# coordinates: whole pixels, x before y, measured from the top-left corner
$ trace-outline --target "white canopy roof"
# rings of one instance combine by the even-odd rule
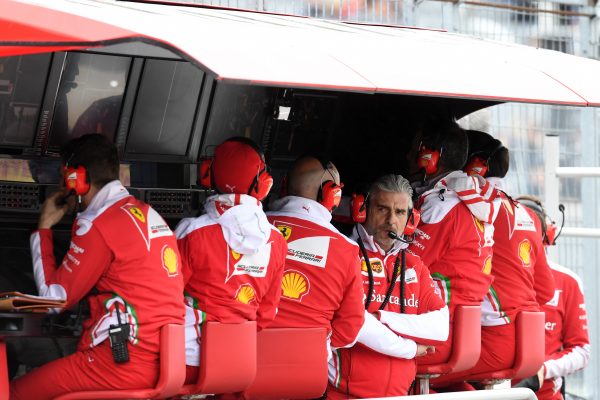
[[[396,93],[486,100],[600,106],[600,62],[552,51],[474,38],[445,32],[419,29],[351,24],[300,17],[198,7],[100,0],[0,0],[0,56],[103,46],[123,42],[144,42],[164,47],[199,65],[220,80],[252,84],[376,93]]]

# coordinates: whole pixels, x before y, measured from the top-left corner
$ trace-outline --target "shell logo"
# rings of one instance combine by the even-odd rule
[[[473,216],[473,219],[477,228],[478,228],[480,232],[484,232],[484,227],[483,222],[478,219],[477,218]]]
[[[232,249],[229,250],[231,250],[231,254],[235,261],[237,261],[241,258],[241,254],[237,252]]]
[[[293,270],[285,271],[282,281],[282,297],[292,300],[301,301],[303,296],[305,296],[309,292],[310,286],[309,282],[305,275],[298,271]]]
[[[255,291],[252,286],[248,284],[244,284],[239,287],[234,299],[244,304],[248,304],[255,300]]]
[[[145,217],[142,211],[137,207],[131,207],[130,209],[129,207],[129,212],[136,218],[140,221],[140,222],[145,223],[146,221]]]
[[[482,272],[486,275],[487,275],[491,274],[492,268],[492,257],[490,254],[485,260],[483,265]]]
[[[178,273],[178,256],[174,249],[167,245],[165,245],[162,250],[162,261],[163,267],[167,271],[169,276],[176,276]]]
[[[531,265],[531,248],[532,248],[531,244],[528,239],[524,239],[519,245],[519,250],[518,248],[519,255],[524,267],[530,267]]]
[[[292,231],[292,228],[286,225],[278,225],[277,228],[281,233],[286,241],[288,240],[291,235]]]

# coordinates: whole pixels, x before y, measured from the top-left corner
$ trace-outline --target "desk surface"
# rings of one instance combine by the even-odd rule
[[[0,337],[11,337],[15,336],[22,337],[74,337],[79,336],[81,327],[77,320],[77,315],[68,312],[59,314],[33,313],[0,313]]]

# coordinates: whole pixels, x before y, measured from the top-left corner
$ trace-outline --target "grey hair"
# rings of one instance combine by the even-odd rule
[[[409,200],[409,208],[413,208],[413,202],[412,200],[413,190],[408,180],[400,175],[391,174],[387,174],[380,177],[371,184],[369,191],[369,195],[371,196],[375,193],[382,191],[394,193],[407,193]]]

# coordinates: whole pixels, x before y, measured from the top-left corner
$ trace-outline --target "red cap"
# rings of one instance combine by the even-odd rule
[[[214,188],[221,193],[225,193],[248,194],[258,175],[265,168],[265,164],[260,154],[250,145],[239,141],[229,140],[224,142],[215,149],[214,157],[211,168]]]

